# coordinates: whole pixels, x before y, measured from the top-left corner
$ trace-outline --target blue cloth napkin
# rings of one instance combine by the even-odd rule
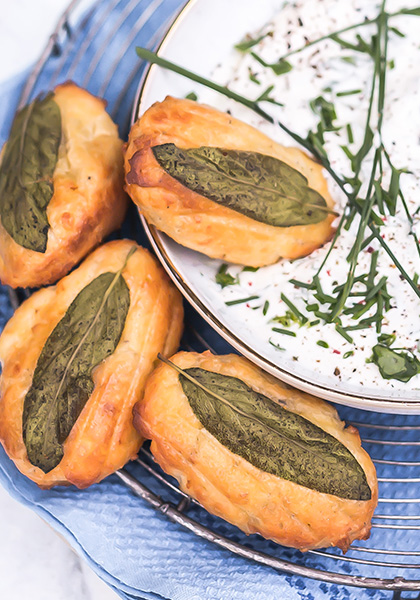
[[[90,565],[122,598],[156,600],[164,598],[172,600],[270,600],[285,598],[292,600],[334,599],[339,600],[391,598],[388,592],[345,587],[285,574],[239,557],[197,537],[157,512],[144,501],[134,496],[115,475],[83,492],[72,487],[43,490],[20,474],[0,447],[0,482],[12,496],[32,509],[57,530]],[[134,43],[149,44],[157,30],[184,3],[177,0],[139,0],[129,21],[123,20],[125,12],[134,2],[122,0],[114,3],[104,2],[70,25],[69,30],[75,32],[73,37],[62,39],[42,72],[33,94],[49,88],[52,82],[65,80],[80,47],[83,37],[101,16],[105,19],[95,38],[85,51],[72,77],[81,83],[105,39],[106,48],[88,84],[90,90],[97,93],[106,78],[107,68],[125,45],[133,19],[143,19],[144,23],[135,40],[131,40],[105,93],[110,110],[118,121],[122,136],[126,135],[131,107],[141,69],[134,52]],[[304,557],[300,552],[279,547],[256,536],[250,537],[199,508],[192,508],[188,514],[218,532],[244,544],[300,564],[308,564],[319,569],[334,570],[356,575],[391,577],[390,572],[350,562],[339,568],[333,559],[316,556]],[[21,74],[0,87],[0,143],[5,140],[26,74]],[[230,347],[187,306],[187,318],[219,352],[231,351]],[[132,464],[127,468],[146,485],[167,499],[176,503],[176,495],[155,481],[139,464]],[[338,407],[342,417],[356,421],[388,424],[391,417]],[[0,325],[1,329],[12,314],[7,288],[0,288]],[[146,244],[138,224],[136,213],[131,211],[123,232]],[[393,536],[392,530],[374,530],[375,546],[386,548]],[[415,417],[396,417],[392,420],[398,424],[420,424],[420,419]],[[113,23],[121,20],[119,31],[109,36]],[[406,543],[408,549],[413,543],[408,531]],[[403,575],[414,578],[416,574],[407,569]],[[125,92],[121,104],[117,106],[117,98],[121,99],[121,89]],[[201,350],[196,340],[188,341]],[[416,495],[414,488],[405,495]],[[404,456],[409,457],[410,450],[408,446]],[[129,77],[132,83],[124,88]],[[404,460],[400,447],[399,459]]]

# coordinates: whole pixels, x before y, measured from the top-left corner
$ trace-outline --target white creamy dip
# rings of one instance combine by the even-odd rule
[[[379,391],[420,389],[420,374],[406,383],[382,378],[376,365],[368,362],[378,338],[374,327],[350,332],[355,343],[349,343],[336,331],[334,325],[321,323],[310,328],[293,323],[289,328],[297,337],[274,332],[272,328],[278,325],[271,319],[285,314],[287,307],[280,297],[282,292],[304,313],[306,300],[312,302],[311,293],[290,283],[291,278],[310,283],[325,256],[330,243],[307,257],[293,261],[284,260],[254,272],[243,272],[242,267],[229,265],[228,272],[239,277],[239,284],[222,288],[214,281],[221,262],[203,259],[208,295],[218,295],[224,303],[254,295],[259,297],[246,303],[224,307],[224,320],[233,319],[254,332],[258,351],[271,343],[283,349],[276,351],[279,363],[293,365],[296,371],[302,368],[323,382],[330,380],[338,388],[344,384]],[[276,77],[271,69],[262,67],[251,55],[236,51],[215,71],[213,78],[250,99],[258,98],[269,86],[274,86],[271,95],[283,108],[264,101],[261,107],[303,137],[316,126],[319,119],[310,108],[309,102],[320,95],[334,103],[339,131],[325,133],[326,149],[333,168],[339,175],[350,175],[349,162],[341,148],[343,144],[356,152],[363,138],[374,62],[368,55],[341,49],[337,43],[328,39],[289,58],[293,71]],[[383,129],[383,140],[395,166],[411,172],[401,176],[401,185],[409,210],[415,221],[414,232],[420,238],[420,223],[416,211],[420,205],[420,50],[419,36],[420,16],[397,16],[390,21],[390,26],[398,28],[406,37],[391,32],[388,52],[391,68],[387,72],[386,96]],[[271,32],[251,49],[270,64],[289,51],[326,34],[378,15],[378,2],[371,0],[305,0],[286,4],[280,13],[261,31],[249,32],[254,39],[262,33]],[[418,355],[420,336],[420,300],[375,240],[359,256],[357,275],[369,271],[372,250],[379,249],[378,272],[387,277],[392,307],[384,316],[381,332],[397,334],[392,348],[409,348]],[[403,206],[399,202],[396,216],[387,216],[381,234],[411,277],[420,272],[420,260]],[[348,232],[343,230],[320,276],[323,291],[330,294],[335,285],[346,282],[349,265],[346,258],[354,242],[358,221],[357,216]],[[297,145],[286,133],[235,102],[218,95],[218,107],[255,126],[283,145]],[[326,173],[332,195],[341,214],[347,199]],[[343,39],[354,42],[357,33],[368,40],[375,31],[375,24],[342,35]],[[388,13],[417,4],[409,0],[389,0],[386,7]],[[373,159],[370,154],[364,161],[361,177],[365,182],[369,177]],[[351,123],[355,143],[349,144],[346,123]],[[355,325],[356,321],[345,315],[341,315],[343,326]],[[206,92],[200,89],[199,100],[206,101]],[[250,72],[259,80],[259,85],[250,79]],[[361,90],[352,95],[339,95],[354,90]],[[343,358],[352,349],[355,354]],[[329,346],[322,348],[320,341]]]

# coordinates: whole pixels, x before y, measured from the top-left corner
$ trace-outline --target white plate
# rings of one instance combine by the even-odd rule
[[[243,313],[227,307],[214,278],[215,269],[220,263],[181,246],[142,220],[149,238],[161,262],[182,293],[215,330],[241,353],[267,371],[289,384],[325,399],[362,409],[401,413],[420,413],[420,393],[415,390],[382,389],[338,381],[336,377],[319,375],[304,365],[284,356],[267,342],[267,338],[260,335],[253,319],[243,319]],[[159,54],[180,65],[205,77],[232,52],[233,46],[249,32],[256,31],[281,9],[284,0],[266,0],[259,2],[252,0],[190,0],[171,27],[159,49]],[[151,66],[142,81],[134,111],[135,118],[146,110],[153,102],[163,100],[166,95],[182,97],[195,90],[201,99],[205,95],[205,102],[211,104],[212,92],[180,76],[156,66]]]

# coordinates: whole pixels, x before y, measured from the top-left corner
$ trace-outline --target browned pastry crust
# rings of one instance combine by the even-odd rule
[[[60,144],[58,160],[53,178],[54,192],[47,209],[47,215],[50,226],[46,252],[42,253],[27,249],[17,244],[0,224],[0,281],[14,287],[36,287],[54,282],[69,272],[85,255],[99,244],[104,237],[121,225],[127,207],[127,198],[123,190],[123,174],[122,143],[118,136],[117,128],[105,110],[105,102],[72,83],[66,83],[55,88],[54,99],[60,108],[62,123],[62,139]]]
[[[334,408],[323,401],[288,387],[265,373],[245,359],[235,355],[215,356],[207,352],[203,354],[181,352],[170,359],[182,368],[198,367],[239,378],[257,391],[275,400],[281,399],[286,408],[302,415],[341,441],[353,454],[364,470],[372,493],[370,501],[345,500],[336,496],[318,492],[262,471],[226,448],[202,426],[194,414],[179,382],[178,373],[171,367],[161,363],[148,380],[143,398],[134,408],[134,424],[143,436],[152,440],[151,449],[155,458],[164,470],[179,481],[181,489],[199,501],[207,510],[237,526],[247,533],[258,533],[281,544],[305,550],[336,545],[345,551],[354,539],[368,539],[371,518],[377,502],[377,482],[375,469],[368,455],[361,447],[359,434],[354,427],[345,427]]]
[[[173,143],[182,148],[190,148],[204,146],[215,146],[232,149],[253,151],[276,157],[306,175],[310,186],[322,195],[331,209],[334,203],[328,191],[327,184],[322,172],[322,167],[297,148],[287,148],[278,144],[256,129],[213,108],[189,100],[167,97],[164,101],[155,103],[132,127],[125,155],[126,187],[127,191],[147,220],[181,244],[215,258],[256,267],[275,263],[280,257],[292,259],[307,255],[331,238],[333,215],[328,215],[320,223],[304,226],[276,227],[262,223],[216,203],[188,189],[165,172],[155,159],[151,147],[166,143]]]
[[[181,297],[155,259],[144,249],[139,247],[129,260],[122,274],[130,290],[130,306],[121,338],[113,354],[100,363],[93,372],[94,390],[64,444],[64,456],[59,465],[47,474],[29,462],[22,436],[22,415],[24,398],[31,385],[35,366],[46,340],[77,294],[102,272],[117,272],[123,265],[129,251],[136,244],[131,241],[124,240],[111,242],[99,248],[85,260],[81,266],[54,286],[38,291],[21,305],[6,326],[0,338],[0,356],[3,366],[0,388],[0,440],[8,454],[22,472],[42,487],[71,483],[83,488],[104,478],[136,456],[143,440],[132,425],[132,408],[142,395],[147,377],[153,368],[158,351],[170,356],[177,349],[182,329],[183,311]]]

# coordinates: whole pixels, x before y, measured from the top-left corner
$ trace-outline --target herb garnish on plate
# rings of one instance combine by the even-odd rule
[[[337,128],[334,103],[327,90],[326,97],[320,96],[312,101],[309,109],[320,117],[316,128],[303,137],[262,109],[261,103],[275,98],[271,95],[252,100],[170,62],[142,48],[136,50],[140,57],[198,82],[249,108],[269,122],[277,125],[295,141],[315,156],[322,164],[346,197],[346,206],[338,224],[335,236],[322,263],[310,282],[291,279],[293,285],[306,289],[313,299],[306,307],[309,319],[313,315],[323,322],[334,324],[336,330],[349,344],[353,343],[352,331],[375,328],[379,347],[384,315],[393,306],[386,275],[381,275],[377,267],[379,250],[374,245],[382,249],[416,296],[420,298],[420,291],[416,277],[411,277],[404,266],[404,257],[396,255],[384,237],[382,229],[388,215],[394,216],[398,205],[402,206],[419,256],[420,245],[414,230],[414,216],[410,212],[399,182],[408,171],[403,165],[395,165],[382,136],[383,117],[386,98],[385,90],[388,71],[396,65],[389,57],[388,48],[394,37],[400,37],[405,34],[391,24],[394,17],[402,15],[420,17],[420,8],[403,8],[395,12],[388,12],[384,0],[376,16],[307,42],[304,46],[292,49],[278,59],[277,63],[268,63],[257,54],[256,47],[259,41],[239,44],[238,50],[249,53],[259,64],[273,71],[273,64],[290,64],[288,59],[325,40],[334,42],[340,51],[346,51],[345,58],[352,59],[352,55],[363,55],[372,62],[372,75],[370,85],[370,94],[362,142],[356,150],[349,148],[355,143],[351,123],[344,124],[349,144],[342,148],[350,164],[351,174],[345,175],[335,172],[325,148],[325,133]],[[346,277],[326,293],[321,284],[320,275],[341,232],[349,229],[355,220],[357,227],[352,247],[347,257],[348,266]],[[384,351],[380,363],[378,352],[374,351],[371,359],[378,367],[382,377],[407,381],[419,372],[416,355],[397,372],[392,366],[393,361],[383,359]],[[370,254],[370,265],[366,273],[357,273],[358,257],[363,250]],[[371,168],[366,185],[362,185],[361,173],[362,165],[369,156]],[[396,353],[400,358],[412,355],[412,349],[402,348]],[[341,96],[359,94],[359,89],[349,89],[341,92]],[[343,39],[343,35],[351,31],[357,32],[354,40]],[[369,36],[362,32],[368,24],[376,30]],[[343,325],[342,316],[350,317],[355,324]],[[394,351],[385,345],[387,355]],[[281,76],[292,69],[282,69]],[[386,177],[385,170],[390,171],[390,178]]]

